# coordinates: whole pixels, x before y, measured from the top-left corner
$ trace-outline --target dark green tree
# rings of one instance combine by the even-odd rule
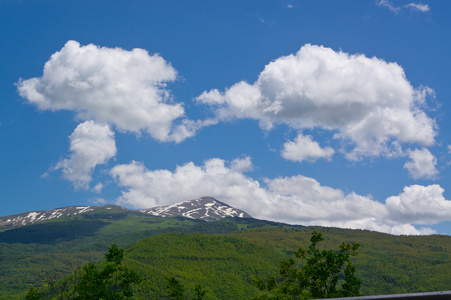
[[[183,300],[184,298],[184,286],[174,277],[168,277],[167,279],[166,277],[167,283],[167,292],[171,300]]]
[[[194,291],[194,300],[203,300],[206,295],[207,292],[208,291],[204,290],[199,284],[195,286]]]
[[[174,277],[166,277],[167,285],[167,293],[170,299],[173,300],[177,300],[190,299],[190,295],[185,296],[185,290],[184,285],[180,283],[180,281]],[[192,299],[197,300],[203,300],[207,293],[207,291],[202,288],[198,283],[194,288],[194,294],[192,298]],[[187,293],[190,294],[191,290]]]
[[[320,298],[349,297],[363,295],[360,291],[361,286],[361,282],[355,275],[356,269],[350,261],[350,257],[358,254],[359,243],[342,243],[337,251],[322,249],[321,251],[318,244],[324,240],[321,234],[314,231],[310,240],[311,244],[307,250],[301,247],[294,254],[295,258],[291,258],[280,263],[279,273],[279,277],[271,277],[264,280],[258,279],[254,281],[257,287],[262,292],[254,298],[257,299],[299,299]],[[301,259],[301,265],[297,264],[295,259]]]
[[[138,284],[142,281],[141,276],[132,270],[122,264],[124,254],[124,250],[117,247],[114,243],[105,256],[105,261],[98,265],[91,263],[87,264],[73,274],[59,280],[67,283],[70,279],[74,280],[68,289],[66,283],[64,289],[59,292],[53,288],[54,292],[54,296],[58,299],[65,299],[84,300],[101,299],[110,300],[127,299],[133,296],[133,285]],[[43,299],[39,290],[31,287],[27,294],[28,299],[32,300]],[[52,281],[50,286],[54,287],[56,281]]]
[[[73,298],[76,300],[104,299],[110,299],[112,300],[129,298],[133,296],[133,285],[141,282],[141,277],[135,272],[122,264],[124,250],[117,247],[114,243],[109,249],[109,251],[105,256],[106,261],[101,270],[97,265],[90,263],[83,267],[79,283],[75,287],[76,296]]]
[[[42,299],[42,295],[40,290],[39,289],[34,287],[35,286],[31,286],[27,293],[25,297],[25,300],[38,300]]]

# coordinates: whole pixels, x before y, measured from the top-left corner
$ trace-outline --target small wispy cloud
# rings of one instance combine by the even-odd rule
[[[102,183],[100,183],[100,182],[96,184],[92,190],[93,191],[96,193],[100,193],[102,191],[103,187],[104,187]]]
[[[413,3],[413,2],[403,6],[397,6],[393,3],[387,0],[376,0],[376,5],[387,8],[395,14],[405,8],[421,12],[428,12],[430,11],[430,7],[426,4],[418,3]]]
[[[401,7],[398,7],[394,6],[394,4],[389,1],[385,0],[379,0],[375,3],[379,6],[385,7],[387,8],[391,11],[395,13],[397,13],[400,9],[401,11]]]
[[[101,198],[95,198],[88,200],[95,205],[104,205],[108,202],[105,199]]]
[[[431,10],[427,4],[423,4],[419,3],[418,4],[414,3],[411,3],[404,6],[407,8],[409,8],[413,10],[417,10],[421,12],[427,12]]]
[[[260,23],[266,24],[269,25],[273,25],[274,23],[274,21],[266,19],[257,14],[256,16]]]

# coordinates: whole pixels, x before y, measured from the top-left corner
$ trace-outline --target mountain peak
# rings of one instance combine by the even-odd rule
[[[211,197],[202,197],[197,199],[176,203],[171,205],[161,206],[140,210],[140,212],[156,216],[167,217],[171,217],[180,216],[193,219],[198,219],[206,221],[213,221],[227,217],[231,217],[252,218],[249,214],[241,210],[232,207]]]

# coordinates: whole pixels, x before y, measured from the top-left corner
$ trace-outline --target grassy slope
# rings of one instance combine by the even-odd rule
[[[45,277],[47,273],[69,274],[75,267],[102,260],[110,245],[115,243],[124,248],[143,238],[167,232],[182,231],[206,222],[183,219],[168,219],[137,214],[132,212],[111,214],[109,211],[80,215],[69,218],[55,219],[40,223],[0,232],[0,294],[4,296],[17,294],[19,299],[23,299],[23,291],[27,290],[32,283],[38,285],[42,282],[38,277]]]
[[[174,276],[184,284],[188,290],[193,290],[195,285],[199,284],[208,291],[208,299],[250,299],[257,291],[251,282],[253,277],[260,276],[266,277],[275,272],[279,261],[283,258],[282,254],[267,247],[242,239],[219,235],[214,236],[203,234],[179,234],[175,233],[157,236],[142,240],[128,248],[126,254],[126,264],[138,271],[144,276],[144,282],[137,288],[137,299],[159,299],[165,296],[166,290],[165,277]]]
[[[307,227],[303,229],[278,228],[272,229],[257,229],[253,231],[241,231],[229,235],[258,243],[288,254],[292,251],[297,250],[300,245],[308,246],[310,235],[313,230],[321,231],[326,240],[322,243],[328,248],[337,249],[340,242],[359,242],[361,245],[359,249],[359,255],[353,259],[358,271],[358,276],[362,279],[364,292],[368,295],[451,290],[451,237],[435,235],[431,236],[397,236],[361,230],[351,230],[331,228]]]

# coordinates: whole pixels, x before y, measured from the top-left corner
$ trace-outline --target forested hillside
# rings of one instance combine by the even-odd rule
[[[280,260],[290,257],[300,246],[307,246],[313,229],[323,233],[325,248],[336,249],[341,242],[360,242],[359,255],[351,259],[357,268],[357,276],[362,279],[362,289],[367,295],[445,290],[451,290],[451,236],[395,236],[368,231],[313,227],[294,226],[251,219],[241,219],[229,218],[210,223],[182,218],[165,218],[141,215],[130,212],[114,215],[98,212],[94,214],[54,220],[0,232],[0,292],[5,299],[22,299],[32,283],[37,287],[43,284],[42,278],[54,274],[67,275],[74,267],[102,260],[109,246],[114,243],[125,249],[124,263],[142,275],[144,280],[136,287],[136,299],[162,298],[166,291],[165,277],[174,276],[189,290],[199,283],[207,291],[207,299],[247,299],[258,291],[251,282],[254,277],[263,278],[277,272]]]

